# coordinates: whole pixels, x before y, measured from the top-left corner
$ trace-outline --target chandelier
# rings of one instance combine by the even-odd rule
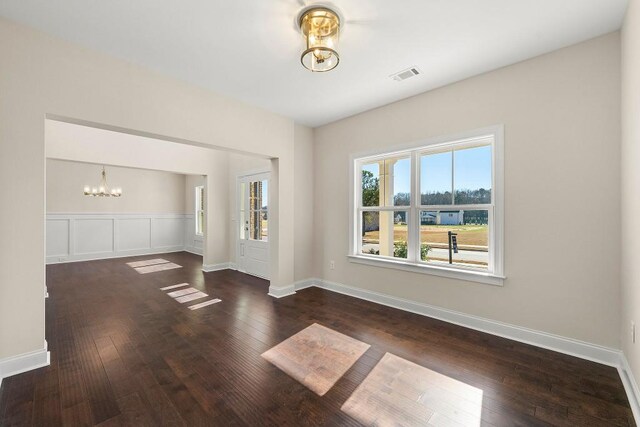
[[[305,39],[306,47],[301,56],[301,61],[303,66],[313,72],[325,72],[333,69],[339,64],[339,56],[336,50],[336,45],[338,41],[340,29],[340,19],[338,14],[329,8],[323,7],[313,7],[306,10],[300,15],[298,23],[300,29]]]
[[[101,176],[101,181],[99,187],[93,187],[86,185],[84,187],[84,195],[88,196],[105,197],[120,197],[122,194],[122,189],[119,187],[110,189],[107,184],[106,171],[103,165]]]

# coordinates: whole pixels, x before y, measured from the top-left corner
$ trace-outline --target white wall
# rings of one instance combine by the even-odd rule
[[[620,332],[622,339],[622,347],[636,379],[640,376],[640,328],[637,333],[637,343],[632,342],[630,325],[632,321],[640,327],[640,264],[637,259],[640,252],[640,103],[640,3],[636,0],[631,0],[622,32],[622,157],[621,179],[622,207],[621,211],[622,237],[621,299],[622,309]]]
[[[619,255],[620,228],[616,220],[620,203],[619,180],[620,152],[620,40],[617,32],[596,39],[482,75],[315,129],[315,253],[323,279],[532,329],[619,349]],[[430,137],[453,134],[504,123],[505,133],[505,270],[507,278],[501,287],[351,263],[348,259],[348,228],[349,155],[417,141]],[[573,220],[558,222],[559,211],[572,212]],[[328,268],[329,260],[335,260],[335,271]]]
[[[130,63],[88,50],[4,19],[0,19],[0,174],[0,200],[0,217],[7,219],[0,222],[0,327],[0,359],[42,349],[44,345],[44,261],[45,170],[44,119],[48,115],[62,116],[89,122],[261,155],[275,160],[279,176],[276,200],[282,223],[293,224],[293,124],[291,120],[156,73]],[[272,287],[283,287],[293,282],[294,230],[271,223],[272,244],[277,255],[272,266]],[[227,174],[226,164],[221,164],[218,172]],[[20,206],[21,214],[16,216],[16,206]]]
[[[120,198],[102,197],[88,197],[83,194],[83,189],[86,184],[96,188],[100,184],[102,165],[47,159],[46,166],[46,213],[188,213],[185,209],[185,175],[167,172],[111,166],[106,168],[108,184],[112,187],[120,187],[124,190]]]

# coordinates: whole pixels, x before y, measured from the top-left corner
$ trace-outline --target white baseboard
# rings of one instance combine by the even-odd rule
[[[50,364],[50,353],[47,349],[47,344],[45,340],[44,348],[39,350],[10,357],[0,359],[0,387],[3,379],[15,375],[35,369],[47,366]]]
[[[299,290],[313,286],[402,310],[426,316],[505,338],[589,360],[618,368],[621,364],[621,351],[619,350],[552,334],[521,327],[430,305],[329,281],[313,278],[295,283],[295,289]]]
[[[295,289],[294,284],[291,285],[283,287],[276,287],[270,286],[269,289],[268,295],[269,295],[276,298],[280,298],[295,294]]]
[[[227,262],[223,263],[215,264],[203,264],[202,269],[203,272],[211,272],[229,269],[234,269],[235,271],[235,263]]]
[[[166,247],[160,247],[152,249],[148,249],[123,251],[117,253],[111,252],[78,255],[63,257],[46,257],[46,264],[57,264],[78,262],[100,260],[107,259],[122,258],[136,256],[153,255],[157,254],[181,252],[185,250],[183,246],[170,246]]]
[[[293,284],[295,291],[297,291],[311,287],[315,286],[318,287],[322,287],[322,280],[317,278],[310,278],[304,280],[298,281]]]
[[[203,256],[203,252],[201,248],[191,247],[185,246],[184,249],[185,252],[187,252],[197,255]]]
[[[620,366],[617,367],[628,398],[636,423],[640,425],[640,390],[634,376],[627,359],[623,352],[621,355],[621,361]]]

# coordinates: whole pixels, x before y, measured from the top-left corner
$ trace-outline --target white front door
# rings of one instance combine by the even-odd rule
[[[269,260],[268,227],[269,219],[268,198],[269,172],[254,175],[239,177],[238,182],[238,244],[237,253],[239,270],[252,275],[269,279]]]

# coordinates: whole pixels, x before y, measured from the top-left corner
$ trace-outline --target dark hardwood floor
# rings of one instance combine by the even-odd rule
[[[283,425],[358,425],[340,410],[341,406],[387,351],[482,390],[482,424],[500,426],[568,425],[573,426],[626,426],[635,424],[616,369],[315,288],[303,290],[292,296],[277,300],[267,295],[268,282],[232,271],[201,273],[201,258],[187,253],[161,255],[185,267],[141,276],[124,262],[157,257],[138,257],[47,266],[47,280],[50,297],[46,303],[46,334],[51,354],[51,366],[4,379],[0,393],[0,425],[70,425],[153,425]],[[316,321],[372,346],[324,397],[319,397],[259,356],[263,352]],[[193,311],[169,298],[159,287],[187,282],[223,302]]]

